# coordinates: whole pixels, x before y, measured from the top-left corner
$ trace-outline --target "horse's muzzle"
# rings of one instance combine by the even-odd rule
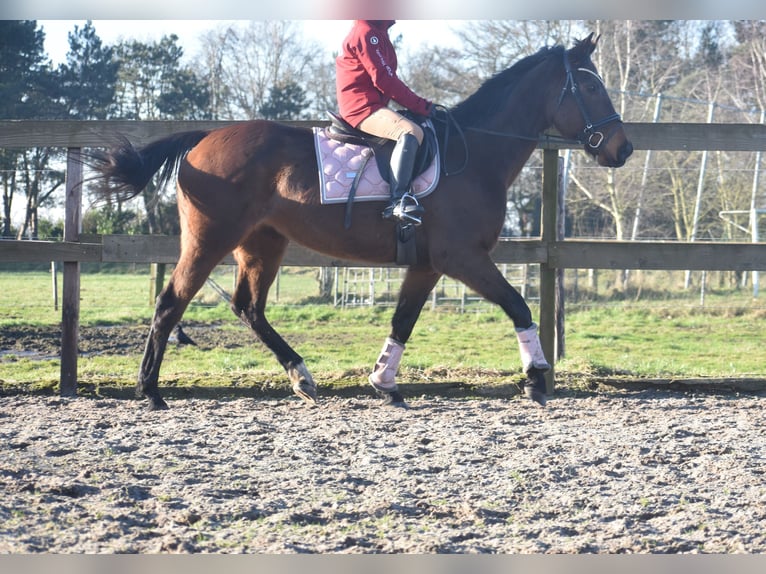
[[[601,144],[595,154],[599,165],[606,167],[622,167],[633,152],[633,144],[627,137],[623,129],[618,129],[612,131]]]
[[[598,163],[603,166],[616,168],[624,165],[633,152],[633,145],[627,138],[618,148],[614,156],[604,156],[608,154],[599,154]]]

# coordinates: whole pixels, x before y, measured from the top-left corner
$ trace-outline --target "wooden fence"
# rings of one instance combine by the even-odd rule
[[[67,148],[66,204],[64,241],[0,241],[0,262],[40,262],[63,261],[61,368],[60,393],[65,396],[76,395],[81,262],[174,263],[178,256],[178,237],[116,236],[85,237],[80,235],[82,171],[80,148],[107,146],[117,133],[125,136],[138,145],[175,132],[219,127],[233,122],[199,121],[26,121],[0,120],[0,148],[24,148],[50,146]],[[559,152],[565,145],[542,142],[539,147],[543,150],[542,221],[540,238],[502,241],[491,254],[496,263],[540,264],[540,330],[543,348],[548,357],[555,357],[557,295],[556,272],[563,268],[765,271],[766,267],[766,244],[746,243],[641,241],[636,242],[564,240],[557,237],[559,214],[558,196]],[[637,150],[699,151],[710,150],[733,151],[766,151],[766,126],[754,124],[716,124],[630,123],[625,127]],[[359,266],[352,262],[331,258],[291,244],[284,259],[284,265],[303,266]],[[548,378],[548,391],[554,391],[553,369]],[[285,122],[310,127],[322,122]]]

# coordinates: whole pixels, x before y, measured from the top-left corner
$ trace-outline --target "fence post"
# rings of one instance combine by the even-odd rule
[[[80,297],[80,262],[65,262],[63,264],[62,321],[60,387],[60,396],[75,396],[77,392],[77,375]],[[67,153],[64,242],[79,242],[81,229],[81,204],[83,171],[80,148],[69,148]]]
[[[555,272],[556,279],[555,284],[555,316],[556,331],[555,355],[552,359],[557,362],[565,356],[565,268],[557,268]],[[566,150],[563,157],[558,156],[557,187],[557,202],[556,211],[557,215],[555,241],[564,241],[566,234],[566,199],[568,168],[571,155],[571,150]]]
[[[702,154],[700,169],[698,180],[693,219],[693,223],[691,235],[689,241],[693,242],[697,240],[697,235],[701,208],[702,196],[704,188],[708,154],[709,150],[705,149]],[[711,101],[708,107],[707,123],[712,124],[714,115],[715,102]],[[689,289],[691,278],[691,271],[687,270],[685,273],[684,289]]]
[[[58,300],[59,302],[58,293],[57,270],[56,261],[51,261],[52,288],[52,294],[54,306],[54,310],[58,312]]]
[[[163,263],[152,263],[150,266],[150,290],[149,303],[152,308],[156,305],[156,301],[164,286],[165,279],[166,265]]]
[[[751,240],[754,244],[759,242],[758,215],[756,210],[757,196],[759,186],[762,156],[762,151],[758,150],[755,156],[755,163],[750,206],[750,216]],[[752,280],[753,298],[757,298],[759,291],[759,270],[752,270]],[[759,123],[762,124],[766,123],[766,110],[762,109],[760,113],[760,118]]]
[[[555,365],[556,317],[556,270],[547,263],[540,263],[540,311],[539,330],[543,351],[553,366],[546,376],[546,390],[548,394],[553,394],[555,383],[554,371]],[[541,239],[547,248],[556,239],[557,203],[559,165],[558,158],[558,149],[543,149],[543,173],[541,227]]]

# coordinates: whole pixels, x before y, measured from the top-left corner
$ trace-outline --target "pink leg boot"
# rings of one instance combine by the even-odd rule
[[[524,372],[526,373],[533,367],[544,372],[550,370],[551,366],[545,358],[541,345],[538,333],[538,327],[536,323],[532,323],[532,325],[526,329],[517,329],[516,333],[519,344],[519,348]]]
[[[373,371],[368,378],[369,383],[378,391],[385,393],[391,393],[397,391],[397,386],[395,378],[403,353],[405,346],[390,337],[387,337],[374,367]]]
[[[551,366],[545,358],[538,335],[537,325],[533,323],[529,328],[516,331],[523,368],[528,380],[524,387],[524,392],[526,396],[541,406],[545,406],[547,402],[546,382],[544,373],[550,370]]]

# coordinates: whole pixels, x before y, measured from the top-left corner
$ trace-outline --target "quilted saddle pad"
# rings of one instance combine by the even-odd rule
[[[324,128],[313,127],[313,132],[318,165],[322,204],[346,203],[352,184],[360,169],[363,169],[355,194],[354,201],[384,201],[390,198],[390,187],[380,174],[376,159],[372,154],[372,150],[367,146],[344,143],[328,137]],[[418,199],[432,193],[438,183],[439,171],[439,157],[436,153],[430,166],[412,181],[412,192]],[[372,156],[365,162],[368,156]]]

